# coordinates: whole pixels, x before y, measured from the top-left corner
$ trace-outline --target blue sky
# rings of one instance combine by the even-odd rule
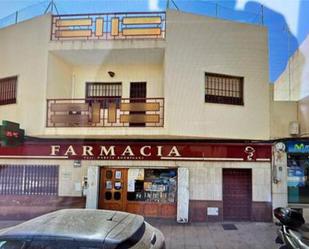
[[[213,16],[218,12],[218,17],[257,24],[262,22],[262,14],[261,4],[263,4],[263,17],[264,25],[269,28],[270,68],[270,81],[275,81],[287,65],[288,58],[297,48],[309,33],[309,19],[308,15],[309,5],[309,0],[258,0],[254,1],[244,0],[174,0],[180,10],[201,14]],[[164,10],[166,7],[167,0],[55,0],[58,9],[61,14],[70,13],[108,12],[127,11],[151,11]],[[45,10],[49,0],[0,0],[0,18],[4,23],[9,22],[15,17],[3,18],[19,10],[19,18],[26,19],[34,15],[38,15]],[[169,5],[174,8],[171,0]]]

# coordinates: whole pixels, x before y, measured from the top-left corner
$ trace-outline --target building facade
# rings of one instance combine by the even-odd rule
[[[281,186],[279,191],[281,196],[278,205],[301,209],[307,221],[309,217],[308,199],[309,193],[308,188],[309,184],[308,179],[308,166],[309,164],[308,153],[309,109],[309,90],[308,92],[309,68],[308,64],[309,56],[309,37],[307,37],[296,52],[290,58],[285,70],[274,84],[274,99],[276,100],[274,105],[277,112],[277,117],[272,119],[274,124],[276,122],[281,124],[273,127],[282,127],[277,130],[277,134],[273,133],[278,148],[275,152],[274,166],[277,170],[275,171],[278,176],[278,185]]]
[[[169,10],[165,12],[143,13],[121,13],[82,15],[41,16],[0,30],[0,116],[2,121],[8,120],[20,125],[25,131],[26,137],[23,143],[14,146],[3,142],[0,148],[0,170],[2,182],[0,210],[3,217],[25,217],[64,207],[81,207],[123,210],[147,216],[173,218],[181,222],[237,219],[242,220],[270,221],[273,201],[272,186],[272,146],[270,142],[270,101],[268,77],[268,54],[267,31],[264,27],[244,24]],[[17,136],[12,130],[4,128],[6,136]]]

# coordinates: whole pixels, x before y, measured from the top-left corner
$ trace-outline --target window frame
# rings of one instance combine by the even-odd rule
[[[306,195],[303,195],[305,191],[307,195],[308,194],[308,190],[309,188],[307,184],[309,182],[308,178],[309,174],[309,168],[304,168],[309,164],[305,165],[307,160],[307,162],[309,162],[308,155],[309,157],[308,153],[288,153],[287,164],[287,188],[288,204],[291,205],[308,205],[309,203],[309,197],[307,202],[304,200]],[[296,174],[291,176],[290,173],[297,171],[296,167],[297,169],[298,167],[298,171],[302,171],[303,175],[296,175]],[[298,196],[294,196],[293,193],[293,189],[297,188],[298,194]],[[291,198],[298,198],[297,202],[296,200],[292,201]],[[293,186],[291,184],[295,184],[297,181],[297,185]],[[296,165],[292,165],[294,160],[295,164]],[[292,177],[293,181],[290,181]],[[298,181],[295,180],[297,179]]]
[[[122,96],[122,82],[86,82],[85,87],[85,97],[87,102],[91,104],[93,102],[97,101],[101,102],[101,107],[104,108],[108,108],[109,104],[112,103],[116,103],[116,107],[119,108],[120,108],[120,104]],[[89,87],[92,85],[102,85],[100,86],[109,85],[116,85],[120,86],[120,95],[114,95],[116,96],[111,95],[101,96],[100,95],[94,96],[89,96]]]
[[[15,104],[17,103],[17,92],[18,80],[18,76],[16,75],[14,76],[7,77],[3,78],[0,78],[0,106],[2,105]],[[8,81],[10,85],[10,86],[6,88],[1,86],[1,84],[7,83]],[[13,95],[8,97],[6,100],[5,96],[5,91],[10,93],[9,95]],[[6,89],[10,87],[9,91]],[[10,82],[11,81],[13,82]]]
[[[239,76],[215,73],[205,72],[204,75],[204,99],[205,103],[222,104],[240,106],[244,106],[244,78],[243,76]],[[226,87],[229,83],[230,82],[219,82],[217,83],[222,84],[222,86],[218,88],[211,88],[207,86],[207,77],[216,77],[219,79],[225,78],[227,80],[238,80],[238,85],[236,90]],[[223,93],[223,95],[215,94],[207,94],[207,89],[210,89],[214,91],[218,91]],[[239,97],[235,96],[230,96],[224,93],[228,93],[232,92],[232,94],[239,94]]]

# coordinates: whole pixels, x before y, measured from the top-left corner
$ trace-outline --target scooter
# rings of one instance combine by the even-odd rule
[[[309,225],[305,225],[305,221],[301,213],[295,210],[289,208],[285,208],[279,207],[274,210],[274,216],[280,221],[275,224],[280,227],[277,231],[278,236],[275,243],[282,244],[281,249],[309,249]]]

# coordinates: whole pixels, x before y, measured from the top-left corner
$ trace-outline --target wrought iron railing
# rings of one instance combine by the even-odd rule
[[[114,13],[92,14],[59,15],[53,15],[52,19],[51,40],[70,40],[75,39],[98,40],[110,40],[133,39],[141,38],[145,39],[149,38],[154,39],[164,39],[165,35],[165,20],[166,16],[165,12],[133,12],[131,13]]]
[[[144,99],[140,98],[89,98],[87,99],[47,99],[47,109],[46,126],[49,127],[138,127],[164,127],[164,98],[148,98]]]

